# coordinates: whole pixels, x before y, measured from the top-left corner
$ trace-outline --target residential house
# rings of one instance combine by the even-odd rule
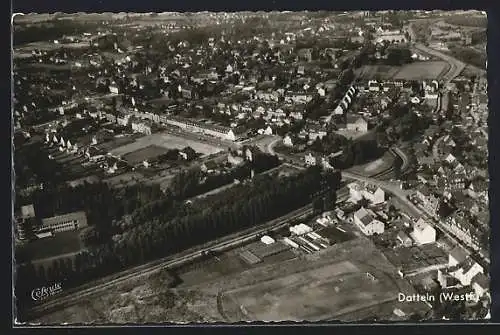
[[[472,278],[472,285],[471,285],[477,297],[480,298],[488,294],[489,290],[489,279],[486,275],[482,273],[478,273],[477,275]]]
[[[228,163],[234,166],[236,166],[242,164],[244,162],[244,158],[233,154],[229,153],[228,158]]]
[[[410,237],[403,231],[399,231],[396,237],[399,243],[404,247],[409,247],[412,245],[412,241]]]
[[[382,234],[384,231],[384,223],[374,218],[377,216],[370,210],[363,207],[355,212],[353,218],[354,218],[354,222],[358,227],[365,235],[370,236],[374,234]]]
[[[432,243],[436,241],[436,230],[427,222],[421,217],[417,222],[415,222],[413,226],[413,230],[411,234],[415,242],[420,245],[425,244]]]
[[[286,135],[283,140],[283,144],[288,147],[293,147],[293,142],[290,136],[291,135]]]
[[[141,120],[135,119],[131,121],[131,126],[133,131],[147,135],[151,135],[152,131],[151,127],[152,125],[150,120]]]
[[[428,187],[424,185],[421,185],[417,190],[415,194],[417,198],[421,201],[423,209],[432,215],[436,215],[439,209],[440,201],[440,199],[434,195]]]
[[[463,263],[459,264],[459,268],[450,273],[454,276],[454,277],[460,281],[461,285],[467,286],[471,285],[472,280],[476,275],[480,273],[484,273],[484,268],[476,262],[470,258],[467,258]]]
[[[304,156],[305,164],[309,166],[313,166],[317,164],[317,160],[315,156],[311,153],[309,153]]]
[[[460,287],[460,283],[458,279],[457,279],[446,269],[438,269],[437,272],[437,280],[443,290],[444,289],[456,288]]]

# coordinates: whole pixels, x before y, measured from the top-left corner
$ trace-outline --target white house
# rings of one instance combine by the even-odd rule
[[[462,285],[467,286],[471,285],[472,279],[480,273],[484,273],[484,268],[476,262],[471,259],[467,259],[460,268],[459,268],[451,273],[455,278],[459,280]]]
[[[312,166],[316,165],[317,161],[316,162],[316,157],[314,156],[310,153],[309,152],[306,156],[305,154],[305,161],[306,165]]]
[[[363,191],[363,195],[366,199],[370,201],[370,203],[375,205],[383,203],[385,200],[385,193],[380,187],[376,187],[376,188],[371,185],[366,185],[365,189]]]
[[[363,119],[365,118],[359,117],[355,118],[349,117],[347,121],[346,126],[347,130],[359,132],[367,132],[368,130],[368,124],[366,120]]]
[[[411,235],[414,241],[418,244],[425,244],[432,243],[436,241],[436,231],[431,225],[421,218],[416,222],[414,223],[413,228]]]
[[[293,147],[293,143],[291,137],[288,135],[286,135],[283,140],[283,144],[288,147]]]
[[[264,131],[264,134],[267,135],[272,135],[273,133],[272,129],[269,125]]]
[[[384,231],[384,224],[380,221],[375,219],[375,214],[370,210],[368,210],[363,207],[356,212],[355,211],[354,218],[354,222],[365,235],[370,236],[374,234],[382,234]]]

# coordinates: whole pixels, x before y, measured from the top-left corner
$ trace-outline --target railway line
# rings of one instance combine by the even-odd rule
[[[308,216],[313,212],[312,205],[307,205],[291,212],[285,216],[278,218],[258,227],[251,228],[222,240],[209,243],[201,247],[193,248],[177,255],[166,257],[150,263],[124,271],[118,274],[101,279],[65,292],[49,300],[26,311],[26,319],[31,320],[35,319],[41,315],[46,314],[61,308],[66,308],[76,304],[79,300],[97,295],[110,289],[115,289],[117,285],[123,284],[130,280],[135,280],[155,273],[162,270],[174,268],[196,260],[211,253],[221,252],[255,240],[264,235],[287,226],[299,219]]]

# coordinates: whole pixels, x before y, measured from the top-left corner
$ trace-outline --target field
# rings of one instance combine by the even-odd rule
[[[82,246],[79,236],[79,231],[68,231],[59,233],[53,237],[36,240],[21,247],[17,253],[16,260],[21,262],[25,259],[40,260],[60,256],[66,254],[70,254],[75,253],[81,250]]]
[[[356,73],[359,77],[366,80],[373,79],[387,80],[388,79],[413,80],[428,80],[437,79],[447,70],[447,63],[442,61],[427,61],[425,62],[414,62],[400,67],[396,66],[378,65],[366,65],[357,70]]]
[[[320,321],[350,312],[360,308],[378,304],[382,302],[395,300],[396,294],[396,286],[384,278],[374,281],[368,277],[364,271],[349,261],[343,261],[313,270],[302,272],[223,293],[224,314],[235,321],[243,320],[254,321]]]
[[[413,294],[414,290],[407,281],[398,277],[395,269],[368,239],[362,237],[329,247],[316,254],[298,256],[289,250],[265,257],[257,264],[249,265],[238,255],[244,250],[255,250],[263,247],[257,242],[244,246],[176,270],[178,286],[170,286],[173,273],[161,272],[146,278],[132,280],[95,298],[82,299],[74,305],[42,317],[36,321],[46,324],[55,323],[82,323],[95,322],[99,323],[188,322],[233,322],[253,320],[271,320],[275,321],[298,320],[346,320],[353,321],[376,316],[393,320],[392,310],[400,307],[405,313],[418,312],[424,313],[429,310],[426,305],[418,303],[410,304],[397,302],[398,291]],[[367,273],[374,275],[373,280]]]
[[[136,150],[123,156],[123,159],[127,161],[129,164],[134,165],[138,164],[146,160],[153,159],[169,151],[166,148],[154,145],[151,145],[144,148]]]
[[[118,156],[122,156],[153,145],[167,149],[183,149],[188,146],[192,148],[203,155],[208,155],[223,151],[223,148],[218,148],[212,145],[197,141],[180,137],[164,132],[145,136],[140,138],[133,142],[111,150],[111,153]]]
[[[382,80],[391,79],[397,74],[400,68],[395,66],[381,65],[366,65],[355,71],[357,76],[363,79],[368,80],[378,78]]]
[[[426,62],[417,62],[405,65],[394,75],[393,79],[410,80],[429,80],[438,79],[447,69],[447,63],[442,61],[428,61]]]

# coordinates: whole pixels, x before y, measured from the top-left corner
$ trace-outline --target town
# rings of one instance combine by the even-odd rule
[[[14,19],[13,87],[15,219],[16,304],[20,319],[46,324],[81,323],[292,321],[392,321],[489,319],[489,242],[488,109],[486,67],[486,14],[476,11],[440,11],[324,12],[258,12],[213,13],[27,14]],[[42,299],[33,299],[32,292],[57,285],[57,292]],[[450,295],[472,299],[399,299],[405,297]]]

